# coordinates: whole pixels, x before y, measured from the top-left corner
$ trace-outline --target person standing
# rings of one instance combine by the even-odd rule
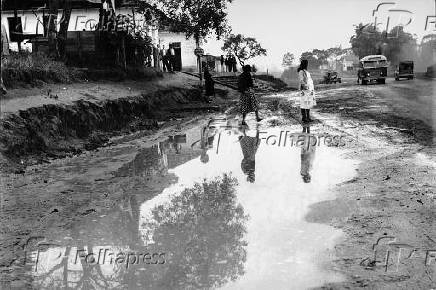
[[[160,50],[160,58],[162,62],[162,68],[164,72],[166,72],[168,68],[168,65],[166,55],[165,45],[164,44]]]
[[[225,65],[225,60],[223,55],[221,55],[220,58],[221,69],[221,73],[225,72],[224,63]]]
[[[231,61],[232,65],[232,71],[236,73],[237,71],[237,62],[236,57],[232,55],[232,63]]]
[[[209,102],[210,102],[215,93],[214,88],[214,81],[211,74],[210,73],[208,68],[206,67],[205,66],[204,73],[205,87],[205,91],[206,101]]]
[[[5,57],[10,55],[9,48],[9,41],[6,30],[5,26],[2,23],[1,26],[1,60],[3,64],[4,59]],[[5,88],[3,81],[2,76],[0,73],[1,83],[1,89],[0,87],[1,93],[2,95],[7,93],[6,86]]]
[[[299,79],[299,88],[301,92],[300,105],[301,112],[302,116],[302,122],[312,122],[310,115],[310,109],[314,107],[316,104],[314,85],[311,75],[307,70],[308,66],[308,60],[302,59],[300,65],[298,69]]]
[[[247,114],[251,112],[255,112],[257,122],[260,122],[262,120],[259,116],[257,102],[253,89],[254,85],[253,80],[251,74],[251,66],[246,64],[243,68],[243,73],[239,76],[238,81],[238,88],[240,92],[240,109],[242,116],[242,125],[246,125],[245,119]]]
[[[165,53],[166,62],[168,71],[171,72],[173,71],[173,68],[171,59],[171,55],[170,48],[168,48]]]
[[[229,56],[226,56],[225,61],[225,65],[227,73],[228,72],[230,72],[230,63],[229,65],[230,61]]]
[[[170,54],[170,61],[171,71],[174,72],[175,70],[175,51],[173,47],[174,46],[170,46],[169,50]]]

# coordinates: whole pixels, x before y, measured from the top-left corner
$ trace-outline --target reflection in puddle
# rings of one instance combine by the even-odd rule
[[[309,141],[297,146],[269,146],[259,133],[280,136],[280,129],[234,128],[225,120],[215,120],[205,127],[189,130],[184,134],[173,136],[151,147],[140,150],[132,161],[121,166],[114,174],[115,178],[130,178],[139,188],[125,197],[119,207],[106,215],[72,229],[73,240],[66,245],[40,250],[38,269],[33,268],[33,285],[37,288],[58,288],[97,289],[117,288],[136,289],[193,289],[216,288],[243,289],[303,289],[341,280],[340,276],[321,267],[321,263],[328,263],[331,259],[328,254],[341,232],[325,225],[309,223],[304,220],[311,204],[334,197],[329,190],[332,186],[352,178],[356,164],[351,160],[341,158],[342,150],[328,146],[312,146]],[[96,256],[105,251],[138,255],[129,268],[126,259],[121,263],[89,263],[82,257],[91,253]],[[145,201],[141,189],[143,180],[157,184],[158,195]],[[144,257],[151,258],[165,258],[154,263],[144,263]],[[177,182],[170,183],[164,178],[171,175],[177,176]],[[300,129],[298,133],[310,135],[310,128]]]

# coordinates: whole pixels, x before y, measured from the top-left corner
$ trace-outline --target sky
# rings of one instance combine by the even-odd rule
[[[425,26],[427,16],[435,15],[436,0],[297,0],[233,0],[228,9],[228,20],[234,34],[239,33],[256,38],[268,52],[268,56],[254,59],[254,63],[261,70],[278,71],[282,70],[281,63],[284,53],[291,52],[298,58],[302,52],[316,48],[324,49],[341,45],[344,48],[350,47],[349,41],[354,32],[353,26],[361,22],[366,23],[374,22],[373,12],[380,3],[395,3],[381,5],[376,12],[378,26],[384,30],[389,16],[389,27],[399,24],[405,25],[404,30],[416,35],[419,41],[423,35],[436,32],[435,24],[429,24],[426,31]],[[211,39],[204,46],[207,52],[218,55],[222,54],[221,48],[222,42]],[[405,11],[387,11],[389,10],[407,10]],[[429,20],[434,21],[435,17]]]

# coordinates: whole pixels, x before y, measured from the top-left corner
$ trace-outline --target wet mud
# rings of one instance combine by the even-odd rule
[[[120,289],[229,288],[253,289],[259,286],[273,285],[280,290],[291,283],[299,288],[320,286],[325,283],[342,281],[344,277],[323,266],[334,258],[333,246],[343,233],[327,225],[308,223],[304,218],[311,204],[333,198],[331,189],[337,184],[353,178],[357,162],[344,157],[344,149],[331,142],[310,143],[312,137],[334,132],[319,125],[304,129],[299,125],[272,128],[267,125],[256,126],[250,119],[248,127],[240,127],[237,120],[223,116],[205,124],[191,125],[191,129],[159,137],[155,142],[147,137],[140,138],[75,157],[59,160],[49,165],[31,167],[33,172],[17,178],[8,186],[9,190],[3,197],[2,224],[9,224],[2,237],[2,266],[3,284],[14,287],[47,289],[67,287]],[[278,141],[285,131],[287,136]],[[36,191],[41,193],[30,198]],[[122,255],[115,263],[117,254]]]
[[[0,139],[2,154],[13,164],[17,165],[14,170],[18,172],[23,171],[26,165],[44,162],[51,158],[61,158],[80,153],[84,150],[92,150],[105,144],[111,136],[126,134],[140,130],[151,132],[161,128],[163,124],[172,119],[181,119],[195,116],[199,112],[218,111],[226,108],[205,103],[200,90],[196,89],[174,88],[169,88],[150,94],[146,94],[134,97],[128,97],[98,102],[79,100],[70,105],[66,104],[49,104],[20,111],[16,114],[10,114],[1,121]],[[227,91],[217,89],[217,98],[226,97]],[[2,169],[9,170],[8,166],[4,164]]]

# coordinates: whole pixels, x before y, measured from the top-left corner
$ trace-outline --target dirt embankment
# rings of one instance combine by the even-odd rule
[[[8,168],[7,163],[19,164],[19,170],[15,166],[15,171],[21,171],[26,165],[43,162],[50,158],[60,158],[96,148],[107,142],[110,136],[128,133],[140,130],[147,130],[152,131],[160,128],[168,120],[194,116],[197,111],[219,110],[223,106],[216,106],[220,99],[226,98],[228,91],[217,88],[215,104],[207,104],[200,89],[192,86],[177,86],[173,87],[166,87],[136,96],[104,100],[95,102],[81,99],[71,103],[47,104],[37,107],[33,107],[10,114],[2,119],[0,133],[1,152],[6,160],[2,160],[2,169]]]

